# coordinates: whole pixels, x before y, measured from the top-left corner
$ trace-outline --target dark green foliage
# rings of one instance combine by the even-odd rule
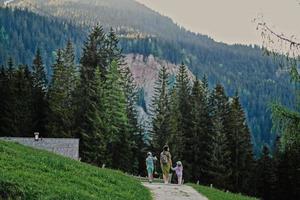
[[[4,66],[3,65],[1,69],[0,80],[1,84],[0,85],[0,91],[2,98],[0,98],[0,109],[1,113],[0,120],[0,131],[1,136],[10,136],[15,135],[16,131],[14,126],[10,126],[13,124],[13,112],[15,111],[13,107],[12,107],[14,99],[13,96],[13,82],[11,73],[12,73],[10,68],[10,72],[4,68]]]
[[[77,136],[81,138],[81,156],[84,161],[100,166],[104,164],[109,167],[118,169],[138,174],[142,170],[137,161],[141,161],[141,155],[144,144],[143,137],[138,129],[137,114],[135,108],[137,100],[136,97],[136,89],[133,83],[132,76],[128,68],[121,66],[122,62],[121,50],[117,46],[118,41],[112,29],[108,35],[104,33],[102,27],[96,26],[90,34],[83,50],[83,55],[81,59],[80,74],[80,82],[76,90],[75,99],[75,113],[76,117],[75,128],[77,132]]]
[[[241,106],[240,101],[238,96],[234,96],[230,104],[230,111],[227,120],[229,127],[227,135],[228,139],[230,152],[232,173],[231,178],[232,191],[239,192],[245,192],[249,191],[249,187],[252,173],[254,159],[253,154],[253,146],[251,143],[251,135],[246,121],[244,112]]]
[[[12,56],[16,63],[23,63],[27,65],[32,65],[32,59],[36,52],[38,47],[43,50],[42,54],[45,64],[48,77],[49,78],[51,74],[51,66],[54,60],[53,52],[57,49],[62,47],[66,43],[68,39],[72,40],[76,47],[77,58],[80,52],[81,45],[86,35],[86,31],[84,29],[69,23],[62,22],[62,20],[49,17],[43,17],[28,11],[29,10],[23,10],[6,8],[0,7],[0,63],[4,65],[10,56]]]
[[[108,162],[109,166],[127,171],[129,171],[131,166],[132,159],[132,153],[131,148],[133,141],[130,141],[130,135],[127,115],[126,112],[126,100],[123,88],[122,76],[121,75],[116,61],[113,61],[109,67],[107,73],[105,77],[104,90],[103,100],[104,110],[104,114],[103,118],[108,141],[108,150],[111,159],[109,163]]]
[[[277,145],[277,149],[275,153],[275,161],[277,165],[277,193],[275,193],[276,199],[288,199],[286,200],[299,199],[300,197],[300,133],[300,112],[299,108],[300,102],[300,77],[299,72],[297,68],[297,60],[292,59],[290,62],[291,66],[290,77],[291,75],[291,81],[294,86],[295,102],[291,109],[287,107],[277,103],[272,105],[272,118],[274,125],[274,130],[277,130],[281,135]]]
[[[153,54],[158,57],[179,64],[184,59],[192,72],[199,75],[208,74],[210,86],[220,82],[226,88],[226,92],[232,97],[237,89],[241,96],[241,103],[247,112],[246,118],[250,127],[256,152],[254,153],[258,156],[260,147],[265,143],[273,144],[275,137],[271,133],[272,122],[270,119],[270,111],[268,111],[268,102],[273,101],[274,98],[280,102],[285,102],[288,106],[292,103],[291,98],[293,95],[291,86],[289,86],[287,74],[283,73],[276,77],[279,64],[274,62],[270,59],[263,56],[261,50],[257,47],[252,48],[239,45],[235,45],[231,46],[218,44],[214,45],[209,42],[204,42],[198,45],[192,44],[168,42],[160,38],[143,38],[145,39],[120,40],[124,53],[141,53],[145,55]],[[184,48],[185,54],[181,53]]]
[[[172,88],[170,98],[170,110],[171,114],[170,121],[170,130],[171,128],[170,137],[170,147],[174,161],[183,157],[184,147],[184,139],[183,141],[184,136],[182,132],[183,131],[179,131],[179,123],[181,118],[181,114],[179,110],[178,91],[174,88]]]
[[[107,66],[108,66],[107,59],[105,39],[105,33],[103,32],[103,28],[100,26],[95,26],[89,35],[87,40],[85,43],[83,50],[83,54],[80,60],[80,64],[82,65],[80,76],[81,74],[81,79],[88,81],[89,80],[93,80],[95,75],[94,73],[97,66],[98,67],[99,67],[103,76],[105,74]]]
[[[210,167],[208,173],[210,176],[211,182],[217,187],[229,189],[230,187],[230,177],[232,173],[231,164],[231,159],[229,143],[228,136],[228,125],[227,119],[229,112],[229,105],[228,98],[225,93],[223,86],[219,84],[217,84],[211,95],[210,100],[210,108],[211,113],[210,113],[212,121],[213,126],[212,133],[212,140],[209,165]]]
[[[57,50],[57,57],[54,65],[53,66],[53,73],[48,93],[49,108],[50,108],[48,116],[49,120],[48,127],[49,134],[53,137],[72,137],[74,133],[73,132],[74,119],[73,118],[75,112],[73,102],[73,98],[78,78],[76,70],[74,53],[72,45],[69,41],[67,45],[64,50]]]
[[[101,120],[99,115],[98,104],[103,99],[99,99],[99,87],[103,87],[98,82],[102,80],[96,80],[96,71],[98,68],[98,73],[103,77],[104,70],[106,72],[105,48],[104,44],[105,36],[103,31],[100,26],[96,26],[92,31],[88,37],[87,41],[83,49],[83,53],[82,57],[80,61],[81,65],[80,70],[80,82],[76,90],[75,99],[76,118],[75,123],[76,137],[80,137],[80,146],[81,156],[84,161],[97,165],[101,165],[103,161],[99,161],[97,155],[102,154],[95,149],[93,149],[102,146],[97,144],[102,142],[101,140],[97,139],[100,135],[104,134],[101,129],[99,122],[101,125]]]
[[[15,114],[15,119],[16,135],[28,136],[32,136],[33,134],[33,127],[32,118],[33,114],[32,112],[34,105],[33,106],[34,97],[32,92],[33,90],[33,78],[31,73],[28,67],[26,66],[19,66],[15,73],[15,94],[14,92],[15,101],[9,103],[14,103],[16,109]]]
[[[299,74],[293,59],[291,70],[291,80],[294,85],[296,99],[292,108],[284,106],[278,103],[274,103],[271,107],[272,111],[273,129],[282,135],[277,139],[276,148],[272,156],[267,147],[264,147],[261,158],[257,161],[254,176],[255,182],[254,182],[255,187],[250,192],[255,192],[257,196],[261,197],[266,200],[272,199],[279,200],[283,199],[290,200],[300,198],[300,160],[299,125],[299,100],[297,97],[299,90]]]
[[[258,193],[258,196],[263,198],[265,200],[269,200],[276,199],[275,193],[276,185],[275,187],[276,181],[276,177],[275,173],[276,167],[274,162],[272,158],[271,157],[270,152],[267,146],[264,146],[262,151],[262,155],[261,157],[257,162],[256,176],[258,177],[257,180],[258,178],[256,185]]]
[[[164,145],[169,143],[170,139],[170,123],[169,92],[169,75],[165,66],[163,66],[160,70],[158,79],[155,85],[153,98],[152,101],[152,113],[151,111],[152,119],[152,128],[151,133],[152,137],[152,141],[155,151],[156,155],[160,153]]]
[[[134,82],[134,80],[129,68],[125,66],[121,66],[121,74],[123,83],[123,87],[126,103],[126,113],[128,121],[128,132],[130,136],[129,140],[132,144],[131,149],[132,147],[132,158],[130,159],[131,165],[131,169],[130,171],[134,174],[138,174],[144,171],[145,168],[144,163],[144,158],[146,154],[146,146],[144,141],[144,137],[145,131],[141,127],[138,121],[138,114],[136,108],[138,104],[138,94],[137,87]]]
[[[286,149],[285,151],[281,151],[276,155],[275,156],[275,161],[277,165],[276,175],[277,177],[277,185],[276,190],[274,194],[276,200],[284,199],[288,200],[299,199],[300,197],[300,170],[299,172],[300,166],[300,146],[296,146],[292,149]]]
[[[215,187],[220,188],[229,189],[230,187],[230,177],[232,173],[230,157],[230,153],[229,149],[228,140],[226,136],[225,129],[222,123],[220,116],[215,116],[213,120],[213,128],[211,150],[210,154],[209,167],[209,171],[207,172],[210,177],[210,181]]]
[[[1,127],[0,130],[2,136],[24,136],[33,135],[32,130],[33,126],[32,122],[33,98],[32,93],[33,87],[32,76],[27,66],[19,66],[17,69],[10,58],[7,68],[2,67],[0,77],[1,86],[0,87],[0,92],[2,96],[0,106],[1,113],[0,120]]]
[[[111,28],[108,34],[107,33],[106,44],[107,62],[108,63],[112,63],[112,61],[116,61],[118,65],[120,65],[124,64],[123,61],[123,57],[121,49],[119,47],[119,40],[116,34],[112,28]]]
[[[210,115],[209,108],[208,100],[209,94],[207,82],[206,82],[204,77],[202,85],[198,79],[195,80],[193,86],[191,95],[192,105],[191,119],[192,123],[192,131],[193,135],[191,139],[192,142],[191,147],[192,152],[195,152],[191,155],[192,159],[193,167],[191,168],[192,180],[197,181],[199,180],[202,183],[208,184],[209,177],[207,173],[209,170],[209,162],[210,158],[209,154],[211,150],[212,137],[212,123]]]
[[[0,199],[7,200],[20,200],[25,199],[25,195],[20,186],[18,183],[16,183],[0,180]]]
[[[69,40],[64,50],[57,51],[53,69],[53,73],[50,84],[48,86],[44,65],[39,48],[34,59],[31,72],[26,66],[15,67],[13,62],[10,58],[6,68],[2,67],[0,75],[1,85],[0,89],[5,98],[1,98],[0,110],[1,136],[32,136],[34,131],[39,131],[42,137],[80,137],[80,155],[83,161],[99,166],[105,165],[109,167],[119,169],[137,174],[142,173],[146,146],[144,142],[144,133],[138,124],[136,106],[137,101],[136,90],[131,73],[128,68],[121,66],[122,62],[121,50],[117,46],[118,41],[112,29],[108,35],[104,33],[102,27],[96,26],[92,31],[85,44],[78,74],[75,62],[75,54],[72,44]],[[107,63],[113,60],[111,64]]]
[[[191,84],[190,79],[187,72],[186,66],[182,63],[176,76],[176,80],[173,93],[172,100],[171,98],[172,104],[172,109],[171,114],[172,112],[173,123],[172,127],[170,147],[173,153],[174,157],[174,161],[181,160],[184,164],[186,173],[184,173],[184,177],[187,181],[191,179],[192,166],[193,162],[192,160],[194,153],[192,149],[193,139],[193,133],[191,129],[192,125],[191,116]]]
[[[45,137],[46,135],[47,137],[46,129],[47,117],[47,113],[49,109],[48,107],[48,103],[46,98],[47,86],[47,81],[46,76],[45,69],[42,58],[40,49],[38,49],[36,53],[35,57],[33,61],[32,69],[33,87],[32,91],[33,99],[33,112],[32,116],[33,124],[33,130],[36,132],[40,132],[41,136]]]

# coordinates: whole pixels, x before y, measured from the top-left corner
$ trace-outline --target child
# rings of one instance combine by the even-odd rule
[[[148,175],[148,179],[151,184],[153,180],[154,165],[154,161],[158,160],[157,159],[156,157],[153,157],[151,152],[149,152],[147,153],[146,164]]]
[[[181,161],[177,161],[176,163],[176,167],[174,169],[172,166],[172,170],[175,171],[178,179],[178,185],[181,185],[182,183],[183,169],[183,167]]]

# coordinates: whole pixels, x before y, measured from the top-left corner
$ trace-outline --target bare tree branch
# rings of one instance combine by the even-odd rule
[[[258,23],[258,26],[260,26],[264,28],[266,30],[271,34],[280,39],[291,44],[289,45],[292,47],[300,48],[300,42],[294,41],[293,40],[286,37],[282,34],[279,34],[275,32],[270,28],[268,28],[270,27],[265,24],[267,23]]]

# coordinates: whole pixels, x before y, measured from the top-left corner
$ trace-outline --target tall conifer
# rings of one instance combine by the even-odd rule
[[[177,91],[177,97],[179,114],[178,121],[178,135],[182,137],[182,144],[178,144],[184,146],[179,148],[183,150],[182,155],[183,157],[176,158],[181,160],[185,166],[186,172],[184,176],[185,180],[191,179],[192,159],[194,153],[192,149],[193,142],[193,133],[191,129],[192,128],[191,113],[192,109],[191,100],[191,81],[188,75],[186,66],[182,63],[179,68],[176,78],[175,88]],[[176,152],[177,145],[172,147]]]
[[[106,79],[104,85],[104,94],[103,98],[104,104],[104,115],[106,134],[108,134],[107,138],[109,139],[108,150],[111,155],[111,166],[114,168],[118,168],[124,170],[131,170],[130,162],[132,158],[132,151],[131,147],[132,145],[132,141],[130,141],[130,137],[128,121],[126,110],[126,100],[123,88],[123,84],[122,77],[118,68],[118,65],[116,61],[113,61],[109,67],[107,73],[105,77]]]
[[[191,172],[192,180],[197,181],[199,180],[203,183],[208,183],[208,177],[206,172],[209,170],[209,165],[208,165],[210,157],[209,158],[209,153],[211,149],[212,138],[211,137],[211,120],[209,114],[209,107],[208,100],[207,87],[206,83],[201,84],[199,80],[195,79],[193,87],[191,96],[192,104],[191,118],[192,124],[192,132],[193,134],[192,139],[193,143],[191,143],[192,148],[192,152],[191,157],[193,158],[192,163]]]
[[[46,99],[47,89],[47,81],[45,69],[42,58],[40,49],[37,49],[37,51],[35,57],[33,61],[32,71],[33,79],[33,106],[34,104],[33,111],[33,127],[34,131],[40,132],[41,136],[49,136],[46,132],[47,117],[48,107],[48,103]]]
[[[162,147],[169,142],[170,136],[170,124],[169,91],[169,75],[165,66],[162,66],[162,67],[159,72],[158,80],[156,82],[154,90],[154,95],[152,99],[152,109],[151,113],[152,117],[152,130],[151,130],[153,146],[157,154],[161,152]]]
[[[230,177],[232,173],[230,163],[231,163],[230,156],[229,141],[228,143],[227,132],[228,128],[225,120],[228,116],[229,111],[228,100],[224,90],[223,86],[218,83],[212,93],[210,101],[211,117],[213,126],[212,129],[212,148],[209,156],[211,158],[209,163],[210,169],[208,173],[211,176],[209,181],[219,188],[230,189]]]
[[[238,192],[245,192],[248,190],[250,183],[252,167],[253,167],[253,151],[251,141],[251,136],[247,124],[244,112],[240,103],[238,96],[234,96],[232,100],[230,106],[230,112],[226,120],[229,127],[227,135],[229,144],[231,160],[231,165],[232,173],[231,180],[233,188],[232,187],[233,191]]]
[[[94,140],[95,136],[102,130],[99,127],[98,109],[99,105],[96,104],[100,101],[97,95],[97,86],[95,78],[96,74],[96,69],[99,68],[103,80],[104,78],[104,73],[106,73],[106,68],[105,39],[105,35],[101,26],[96,26],[90,33],[86,42],[83,49],[83,54],[80,61],[80,80],[78,85],[76,91],[74,102],[76,112],[75,119],[76,117],[75,124],[76,136],[80,138],[80,153],[83,160],[87,162],[91,162],[97,164],[97,160],[95,154],[97,154],[96,150],[92,148],[91,144]]]

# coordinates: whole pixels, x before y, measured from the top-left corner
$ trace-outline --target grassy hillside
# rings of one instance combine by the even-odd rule
[[[101,169],[47,152],[37,150],[27,147],[18,144],[0,141],[0,199],[24,199],[28,200],[39,199],[68,199],[73,200],[86,199],[90,199],[137,200],[147,200],[151,199],[150,192],[146,189],[137,181],[127,176],[120,172],[107,169]]]
[[[217,189],[204,186],[192,184],[188,184],[191,186],[199,192],[205,196],[210,200],[258,200],[255,198],[249,197],[238,194],[229,193],[221,191]]]

